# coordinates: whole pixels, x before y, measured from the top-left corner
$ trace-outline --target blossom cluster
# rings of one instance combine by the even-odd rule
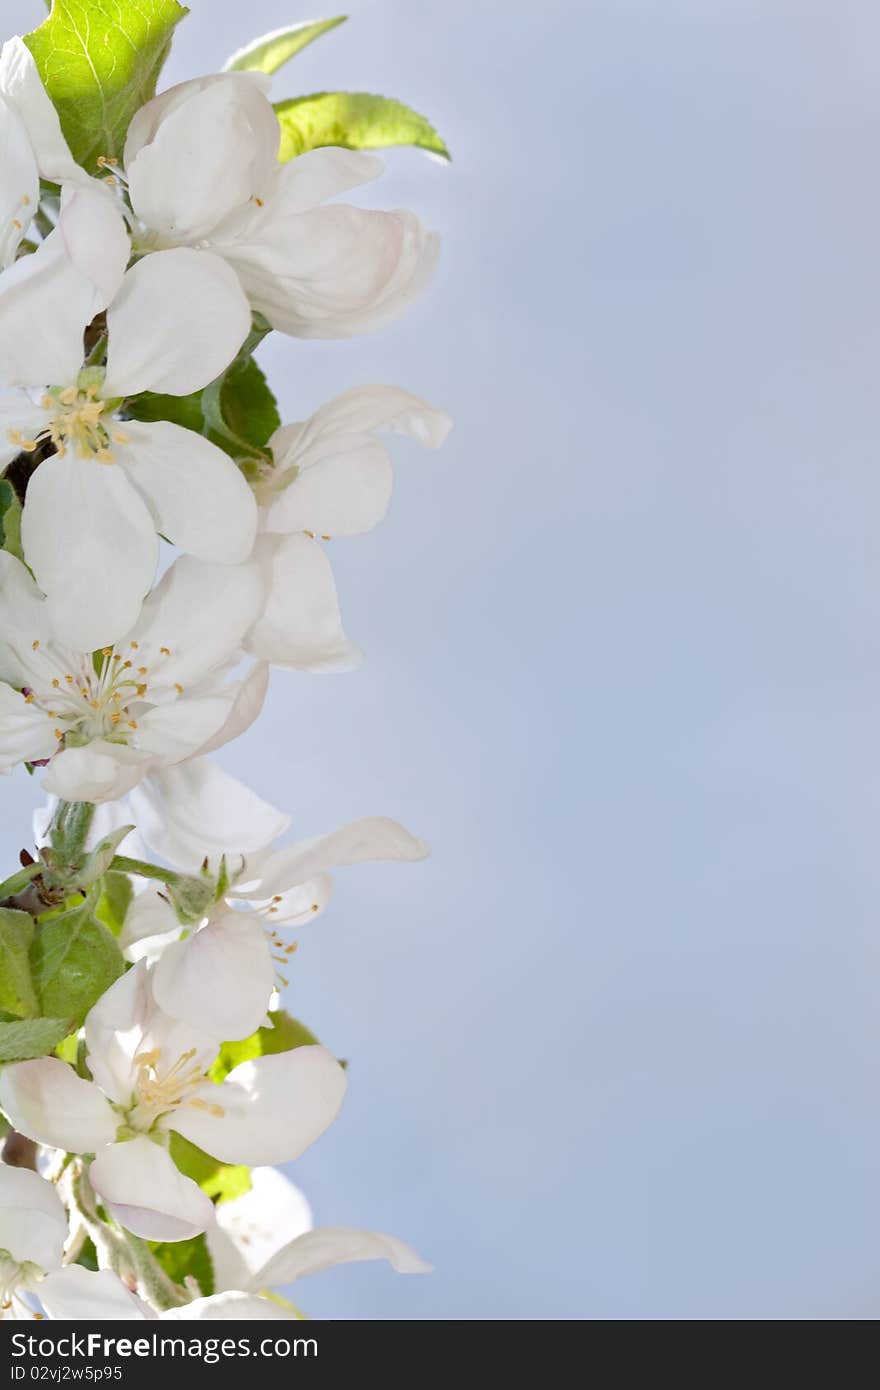
[[[280,125],[265,72],[232,70],[185,82],[151,98],[132,115],[121,155],[78,163],[30,47],[13,37],[0,52],[0,486],[0,772],[26,766],[49,796],[21,866],[3,885],[0,911],[0,1108],[8,1130],[0,1179],[0,1316],[65,1318],[296,1317],[296,1309],[266,1292],[337,1262],[385,1257],[402,1273],[428,1268],[406,1244],[386,1235],[343,1227],[314,1228],[305,1198],[275,1166],[295,1159],[334,1122],[346,1089],[345,1066],[279,1006],[299,930],[328,907],[332,869],[369,860],[420,860],[428,849],[396,821],[376,816],[290,843],[288,816],[224,771],[209,755],[245,732],[259,716],[273,667],[316,673],[352,669],[361,655],[344,631],[326,541],[373,528],[388,508],[393,474],[382,431],[437,448],[451,423],[441,410],[395,386],[356,385],[299,422],[281,423],[253,351],[269,331],[309,340],[367,333],[395,319],[425,287],[437,257],[437,238],[409,211],[373,211],[334,200],[382,173],[375,154],[327,144],[280,162]]]

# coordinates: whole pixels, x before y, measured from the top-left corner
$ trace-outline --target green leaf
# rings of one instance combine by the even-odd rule
[[[256,71],[271,75],[313,41],[346,21],[347,16],[338,16],[332,19],[317,21],[307,21],[270,32],[256,39],[232,55],[224,66],[224,71]]]
[[[104,924],[115,938],[120,934],[133,896],[133,888],[129,876],[114,869],[104,874],[102,882],[102,892],[95,910],[98,920]]]
[[[212,1080],[222,1082],[233,1068],[256,1057],[286,1052],[303,1045],[313,1045],[319,1042],[307,1027],[282,1010],[268,1014],[274,1026],[261,1028],[244,1040],[224,1043],[216,1060],[209,1073]]]
[[[223,1164],[174,1131],[170,1132],[170,1154],[179,1170],[198,1184],[207,1195],[218,1204],[242,1195],[251,1189],[250,1171],[246,1166]]]
[[[201,391],[182,398],[147,392],[127,402],[126,411],[132,418],[146,422],[167,420],[203,435],[236,460],[265,454],[268,440],[281,423],[277,403],[263,372],[252,357],[235,361],[225,375]]]
[[[63,1040],[72,1029],[73,1021],[57,1018],[42,1018],[0,1023],[0,1063],[32,1059],[46,1055]]]
[[[204,1297],[210,1296],[215,1290],[214,1270],[205,1235],[201,1234],[187,1240],[166,1243],[149,1242],[150,1249],[165,1273],[177,1284],[182,1285],[189,1275],[195,1278]]]
[[[20,530],[22,508],[14,489],[8,480],[0,478],[0,548],[8,551],[19,558],[23,558]]]
[[[325,146],[340,146],[351,149],[366,150],[405,145],[415,146],[449,159],[449,150],[426,118],[396,100],[364,93],[326,92],[292,99],[275,104],[282,131],[279,160],[285,162],[310,150]]]
[[[61,914],[38,921],[30,953],[31,969],[43,1014],[55,1016],[70,1016],[80,1023],[101,994],[124,972],[124,962],[119,948],[111,933],[93,916],[95,893],[83,903]]]
[[[28,913],[9,908],[0,908],[0,1008],[20,1018],[37,1016],[40,1010],[31,975],[29,952],[34,934],[34,921]]]
[[[170,45],[173,29],[188,11],[175,0],[54,0],[50,16],[25,39],[60,117],[62,128],[75,158],[92,173],[99,155],[117,159],[122,153],[127,128],[134,113],[155,94],[157,79]]]

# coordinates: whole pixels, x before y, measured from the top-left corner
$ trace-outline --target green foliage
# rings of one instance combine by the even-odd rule
[[[279,158],[282,163],[320,146],[339,146],[356,150],[367,150],[406,145],[418,147],[449,159],[449,151],[441,138],[425,117],[394,99],[363,93],[325,92],[280,102],[275,105],[282,131]]]
[[[214,1270],[205,1235],[201,1234],[187,1240],[167,1243],[149,1242],[150,1249],[163,1270],[175,1284],[182,1285],[188,1276],[195,1277],[203,1296],[209,1296],[215,1292]]]
[[[281,423],[276,400],[261,369],[251,356],[242,356],[236,360],[223,376],[203,390],[184,397],[178,397],[146,392],[128,402],[126,408],[131,417],[141,421],[167,420],[201,434],[238,461],[266,457],[268,440]]]
[[[29,954],[34,934],[34,922],[30,914],[13,909],[0,908],[0,1008],[17,1018],[34,1018],[39,1012],[39,1005],[31,974]]]
[[[55,1017],[72,1017],[78,1025],[99,997],[123,973],[124,963],[119,947],[110,932],[93,914],[96,894],[92,894],[85,902],[62,913],[38,921],[30,951],[31,971],[42,1013]]]
[[[4,549],[22,559],[20,529],[22,508],[14,489],[8,480],[0,479],[0,548]]]
[[[261,1028],[244,1040],[224,1043],[209,1074],[214,1081],[222,1082],[233,1068],[244,1062],[260,1056],[269,1055],[290,1051],[299,1046],[316,1044],[318,1040],[310,1030],[283,1010],[269,1013],[273,1026]]]
[[[276,30],[257,39],[231,56],[223,68],[228,71],[256,71],[271,75],[313,41],[345,22],[348,16],[339,16],[327,20],[307,21]]]
[[[197,1183],[208,1196],[218,1204],[239,1197],[251,1189],[250,1170],[244,1166],[223,1164],[174,1131],[170,1132],[170,1153],[178,1169]]]
[[[44,1056],[53,1050],[71,1030],[71,1020],[54,1018],[40,1018],[0,1023],[0,1062],[20,1061]]]
[[[99,156],[120,157],[127,129],[134,112],[154,95],[157,79],[170,45],[173,29],[188,11],[175,0],[54,0],[50,16],[26,38],[44,84],[58,111],[63,130],[75,158],[92,173]]]
[[[125,874],[115,870],[105,872],[102,881],[102,891],[96,906],[95,913],[99,921],[116,937],[120,935],[133,895],[133,890],[130,878]]]

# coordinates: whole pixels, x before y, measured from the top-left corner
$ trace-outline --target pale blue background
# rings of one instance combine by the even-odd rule
[[[433,843],[430,863],[343,871],[332,911],[303,937],[294,972],[294,1006],[351,1065],[349,1098],[338,1125],[295,1167],[321,1221],[385,1228],[410,1240],[438,1266],[432,1278],[400,1280],[383,1266],[355,1266],[312,1278],[296,1295],[314,1315],[365,1318],[862,1318],[879,1312],[880,696],[880,195],[880,14],[870,0],[541,0],[378,0],[348,5],[353,21],[311,48],[276,80],[279,95],[339,86],[391,93],[421,106],[444,130],[456,159],[451,169],[402,151],[369,199],[415,207],[444,233],[447,251],[433,291],[403,322],[375,337],[338,344],[279,342],[266,354],[291,419],[358,382],[397,382],[449,408],[458,426],[443,455],[427,457],[401,443],[392,516],[380,531],[332,546],[349,632],[367,648],[368,664],[354,677],[277,676],[265,718],[224,760],[314,833],[366,812],[394,814]],[[168,73],[172,80],[211,68],[253,34],[309,13],[280,0],[194,0]],[[8,862],[23,839],[25,776],[2,788],[3,839]],[[10,24],[29,27],[43,6],[22,1],[3,7]]]

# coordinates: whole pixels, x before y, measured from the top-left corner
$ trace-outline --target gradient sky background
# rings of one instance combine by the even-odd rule
[[[876,1318],[880,1305],[878,1180],[880,693],[880,193],[880,13],[868,0],[583,0],[350,1],[351,22],[313,46],[275,79],[277,96],[337,87],[395,94],[432,116],[452,146],[451,169],[404,150],[364,200],[413,207],[444,233],[445,256],[433,290],[405,320],[377,336],[340,343],[273,342],[264,354],[289,419],[353,384],[396,382],[448,408],[457,428],[441,456],[396,443],[397,495],[382,529],[332,546],[348,632],[367,649],[367,665],[350,677],[276,676],[265,717],[223,760],[312,834],[368,812],[394,815],[433,843],[426,866],[368,866],[339,873],[334,908],[301,937],[292,1006],[352,1067],[342,1118],[294,1168],[320,1219],[399,1233],[437,1265],[432,1277],[404,1279],[370,1264],[335,1270],[298,1285],[297,1298],[314,1316],[361,1318]],[[193,0],[166,74],[169,82],[209,70],[256,33],[316,13],[278,0]],[[22,773],[1,789],[2,846],[11,864],[35,790]],[[8,28],[32,28],[43,4],[19,0],[3,6]]]

